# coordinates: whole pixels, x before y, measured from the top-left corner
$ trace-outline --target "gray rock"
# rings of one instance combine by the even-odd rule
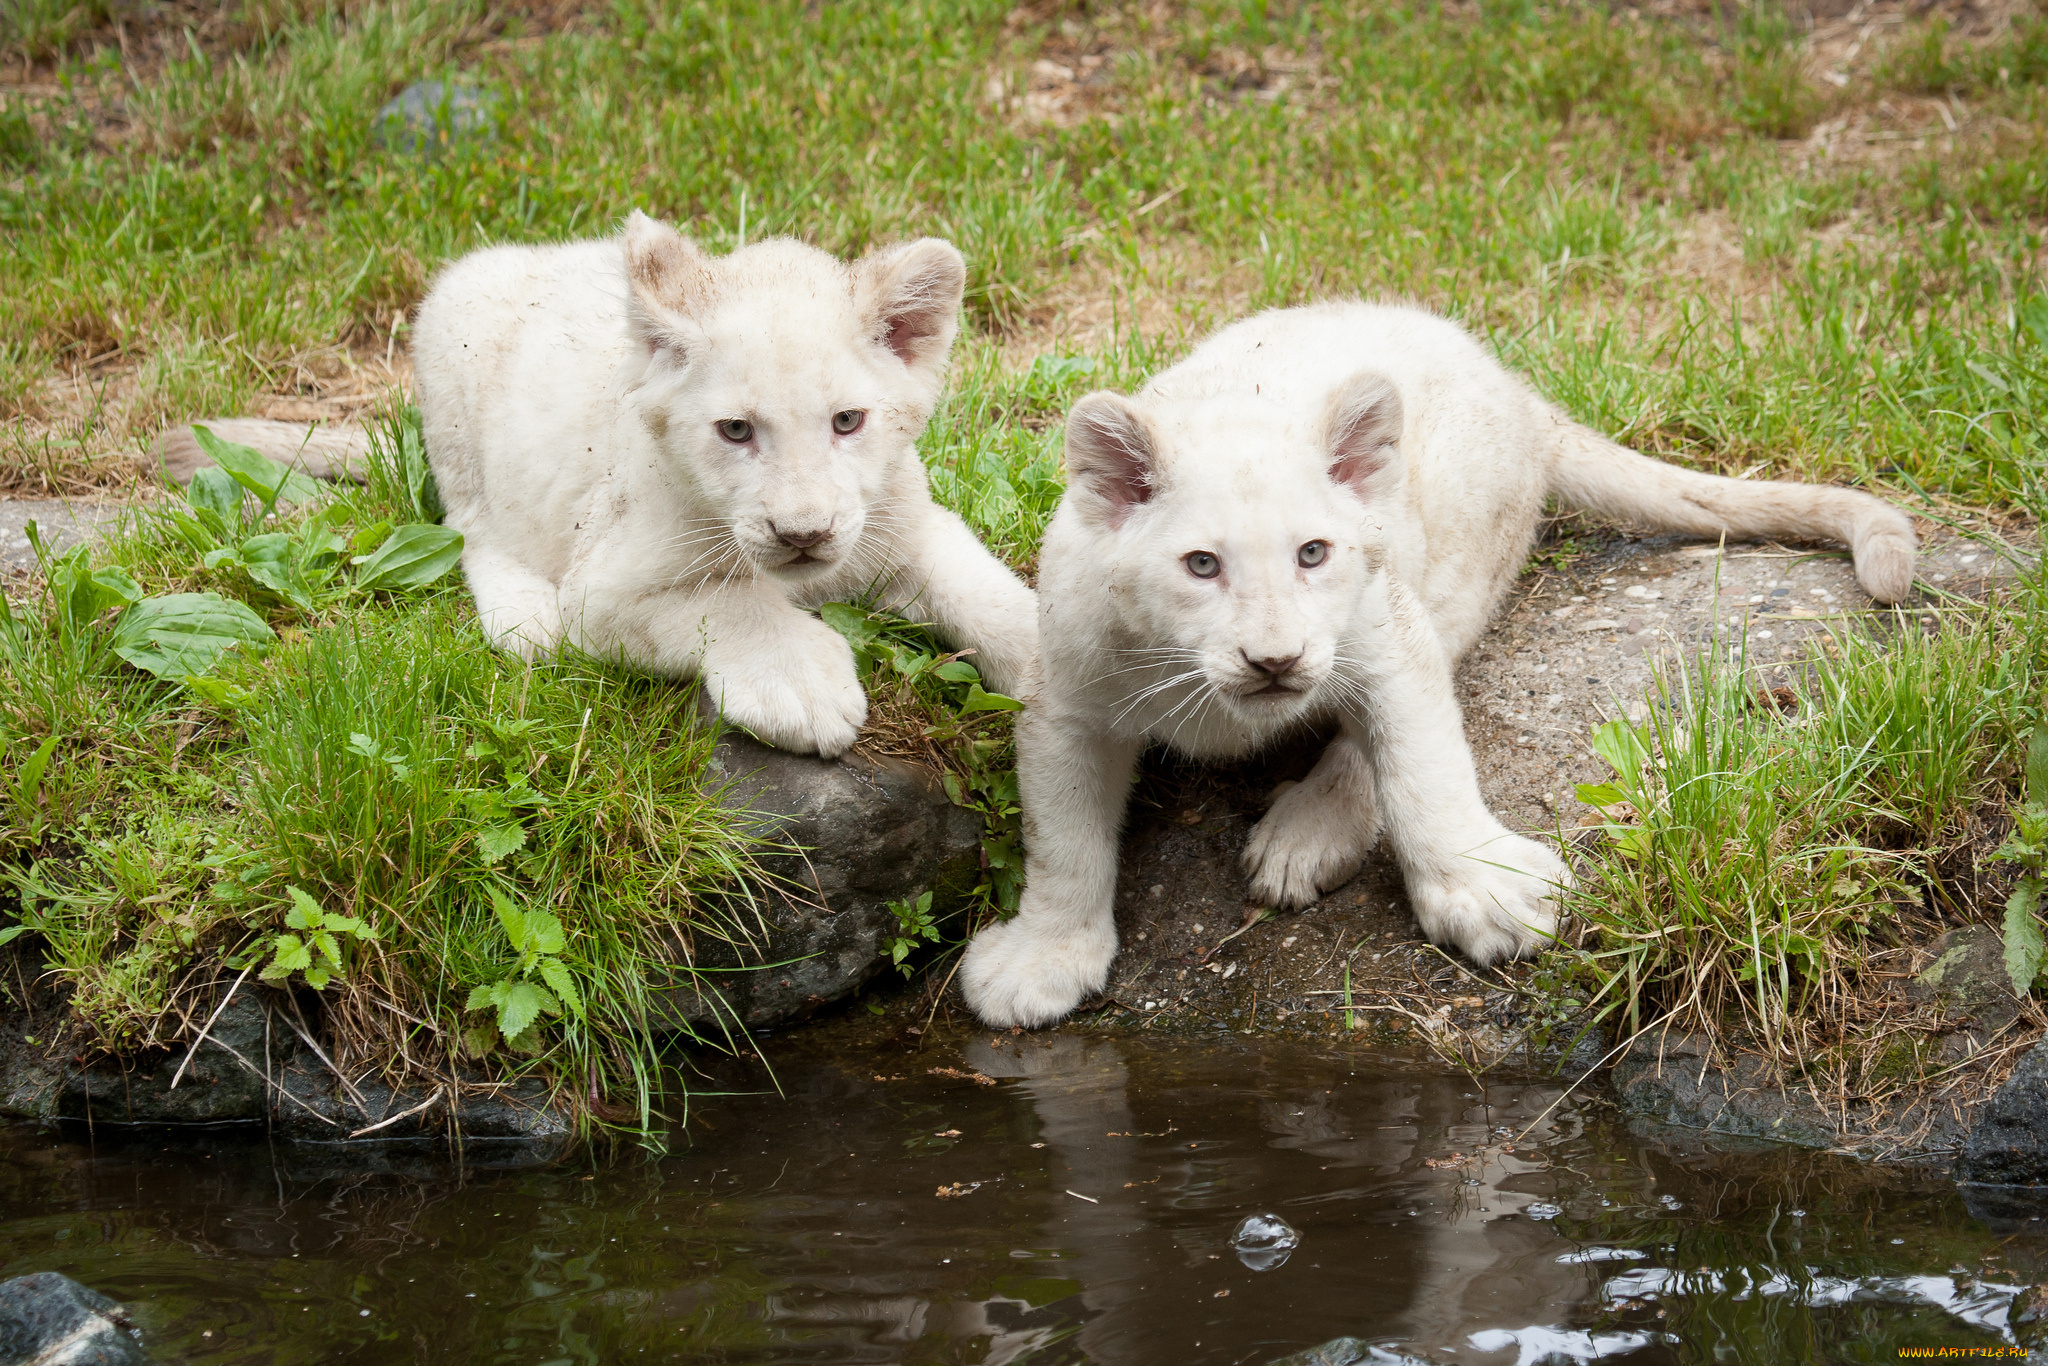
[[[773,750],[741,736],[728,735],[715,752],[713,768],[730,781],[722,799],[729,808],[759,813],[769,838],[803,853],[771,855],[764,863],[776,883],[757,908],[733,907],[735,915],[760,914],[770,932],[761,952],[742,952],[707,936],[695,940],[693,962],[716,971],[717,1000],[693,987],[668,993],[667,1004],[676,1021],[694,1026],[736,1022],[755,1029],[799,1018],[854,993],[884,966],[898,923],[887,903],[934,891],[934,913],[956,907],[979,879],[980,818],[952,803],[932,774],[910,763],[849,758],[835,762]]]
[[[58,499],[0,499],[0,569],[32,570],[37,562],[25,528],[34,521],[47,549],[60,552],[94,536],[99,529],[119,516],[124,509],[118,505]]]
[[[422,81],[409,86],[378,110],[372,134],[380,145],[430,155],[465,137],[487,139],[495,135],[497,96],[466,82]]]
[[[46,1272],[22,1276],[0,1283],[0,1366],[150,1366],[151,1360],[126,1329],[124,1309],[113,1300],[61,1274]]]
[[[1611,1079],[1626,1111],[1661,1123],[1731,1135],[1826,1148],[1832,1146],[1837,1136],[1823,1111],[1799,1088],[1780,1089],[1760,1058],[1716,1058],[1700,1036],[1673,1032],[1667,1034],[1649,1033],[1634,1041],[1615,1065]]]
[[[297,1050],[288,1032],[269,1028],[256,992],[244,985],[214,1023],[180,1078],[178,1072],[188,1049],[163,1050],[135,1057],[106,1059],[64,1070],[57,1085],[54,1116],[118,1124],[210,1124],[262,1121],[269,1109],[266,1069]]]
[[[1978,1111],[1957,1170],[1958,1179],[1969,1184],[2012,1187],[2041,1187],[2036,1196],[2048,1202],[2048,1041],[2034,1046],[1995,1094]]]
[[[1910,1000],[1936,1002],[1946,1013],[1964,1017],[1966,1027],[1958,1032],[1968,1054],[1980,1049],[2015,1020],[2023,1007],[2014,992],[2004,963],[2002,938],[1993,928],[1979,925],[1947,931],[1927,947],[1933,959],[1905,988]]]

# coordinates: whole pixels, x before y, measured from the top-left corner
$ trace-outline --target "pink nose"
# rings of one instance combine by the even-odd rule
[[[1261,671],[1276,678],[1284,675],[1294,669],[1302,656],[1296,655],[1280,658],[1271,657],[1263,658],[1253,658],[1246,654],[1247,662]]]
[[[832,528],[829,524],[821,529],[798,531],[786,530],[770,522],[771,532],[783,543],[794,548],[807,549],[820,544],[830,539],[833,533]]]

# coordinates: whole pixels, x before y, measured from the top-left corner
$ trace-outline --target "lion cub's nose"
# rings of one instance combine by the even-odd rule
[[[1267,674],[1277,678],[1283,676],[1296,667],[1302,655],[1298,654],[1281,658],[1269,657],[1256,659],[1246,655],[1247,661],[1254,667]]]
[[[783,543],[796,549],[808,549],[829,540],[833,533],[832,527],[828,525],[820,529],[799,531],[783,529],[770,522],[770,531]]]

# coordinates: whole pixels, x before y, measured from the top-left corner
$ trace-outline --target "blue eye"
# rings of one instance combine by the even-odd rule
[[[1204,551],[1196,551],[1184,557],[1184,562],[1189,572],[1197,578],[1210,579],[1217,576],[1221,569],[1221,562],[1219,557],[1212,553]]]

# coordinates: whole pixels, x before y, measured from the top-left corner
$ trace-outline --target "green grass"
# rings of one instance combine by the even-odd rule
[[[82,1025],[81,1049],[121,1051],[169,1043],[187,1028],[194,994],[211,994],[222,963],[283,987],[320,989],[326,1032],[341,1065],[414,1080],[533,1068],[554,1081],[582,1113],[630,1114],[642,1131],[656,1126],[658,1052],[675,1036],[720,1038],[726,1022],[691,965],[706,939],[751,947],[763,930],[750,905],[760,881],[750,820],[722,808],[705,769],[716,734],[700,721],[694,691],[572,656],[528,667],[489,648],[453,580],[405,592],[333,590],[298,604],[233,563],[204,568],[186,503],[145,506],[103,550],[149,593],[211,589],[256,608],[279,634],[274,647],[227,655],[198,683],[157,680],[116,655],[104,600],[70,606],[94,584],[81,558],[46,561],[43,600],[13,614],[0,650],[0,708],[13,817],[0,831],[0,876]],[[417,513],[416,493],[383,445],[370,485],[255,521],[259,535],[371,527],[370,541]],[[540,1019],[497,1011],[477,997],[505,979],[544,984]],[[544,913],[559,944],[523,961],[501,901],[522,918]],[[56,737],[32,780],[28,763]]]
[[[0,25],[0,488],[36,492],[124,484],[162,426],[282,399],[393,402],[405,383],[405,315],[440,264],[478,245],[601,233],[636,206],[675,220],[713,250],[783,232],[844,254],[921,232],[951,237],[970,262],[969,313],[948,394],[922,444],[937,496],[1027,571],[1062,487],[1058,433],[1065,405],[1092,387],[1134,388],[1211,326],[1256,308],[1349,293],[1410,296],[1462,317],[1576,417],[1668,458],[1714,470],[1857,482],[1951,517],[2028,515],[2048,448],[2048,306],[2039,262],[2048,215],[2048,20],[2036,9],[1981,33],[1912,18],[1822,80],[1791,11],[1757,2],[1688,23],[1523,1],[1463,8],[1332,3],[1023,6],[980,0],[758,5],[614,0],[546,31],[530,9],[464,0],[248,0],[193,17],[152,0],[21,0]],[[210,568],[160,512],[139,517],[104,550],[151,593],[215,591],[256,605],[286,637],[207,699],[161,684],[112,657],[104,626],[30,603],[0,695],[0,751],[13,784],[48,736],[60,741],[0,858],[41,880],[51,953],[107,1041],[148,1041],[196,961],[276,945],[295,887],[372,929],[328,999],[363,1054],[445,1068],[490,1040],[468,998],[516,961],[491,889],[557,915],[581,999],[517,1042],[558,1078],[645,1090],[653,991],[688,957],[665,933],[740,935],[717,892],[745,883],[746,839],[705,805],[684,693],[575,659],[528,672],[482,650],[454,590],[283,602],[231,561]],[[1937,894],[1959,812],[2011,798],[2015,747],[2038,708],[2041,593],[2029,591],[1927,641],[1906,630],[1817,659],[1793,721],[1756,711],[1741,671],[1723,661],[1671,681],[1633,859],[1604,844],[1585,914],[1611,998],[1747,1030],[1768,1052],[1846,1012],[1862,944],[1908,896]],[[965,723],[927,641],[893,626],[869,679],[896,740],[946,768],[1002,847],[1011,820],[1002,716]],[[469,79],[496,96],[496,133],[423,158],[378,141],[376,109],[414,79]],[[335,513],[342,530],[432,518],[392,468]],[[527,845],[488,859],[479,831],[512,822]]]

